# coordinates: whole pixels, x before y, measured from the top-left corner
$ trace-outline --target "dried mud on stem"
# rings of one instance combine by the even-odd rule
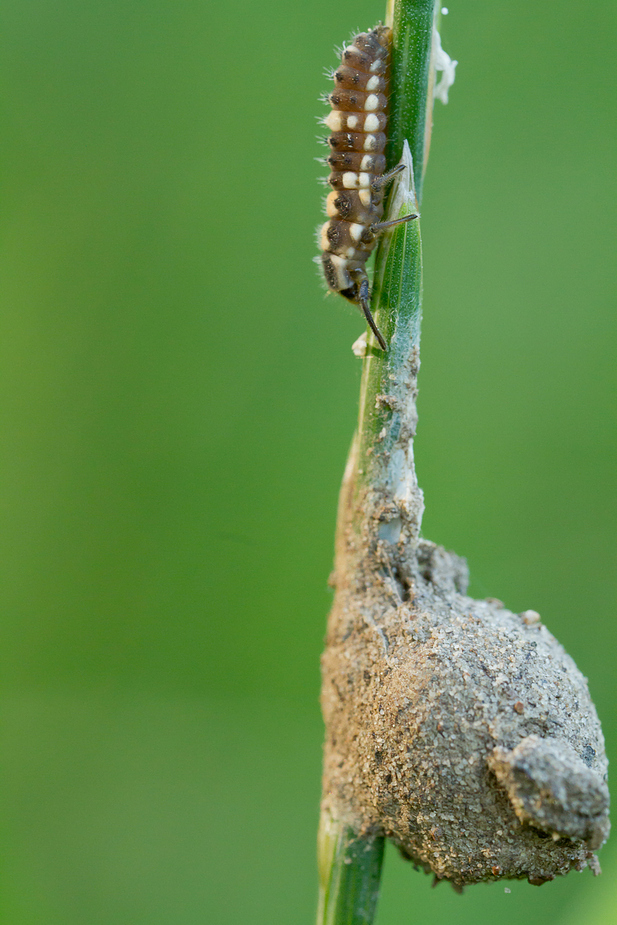
[[[360,438],[354,440],[340,498],[334,583],[336,590],[323,661],[322,705],[326,724],[323,812],[362,835],[387,835],[413,863],[460,888],[472,882],[522,877],[537,885],[587,865],[599,873],[595,852],[608,837],[607,762],[601,728],[583,675],[533,611],[515,615],[496,600],[474,600],[466,595],[468,577],[465,560],[419,537],[423,501],[413,470],[412,440],[415,432],[418,352],[413,346],[406,365],[389,379],[393,390],[377,396],[380,412],[386,411],[386,433],[396,417],[396,436],[376,443],[368,457],[362,453]]]

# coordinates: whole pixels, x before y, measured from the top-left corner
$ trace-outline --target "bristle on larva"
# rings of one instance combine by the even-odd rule
[[[387,175],[385,157],[391,34],[389,27],[379,25],[369,32],[356,34],[341,52],[341,63],[333,73],[334,91],[323,98],[333,109],[322,122],[332,131],[326,141],[332,152],[325,160],[332,170],[326,182],[333,189],[326,199],[327,221],[321,229],[320,235],[322,271],[328,288],[340,294],[362,310],[382,349],[386,350],[387,346],[372,317],[369,305],[370,298],[366,262],[374,248],[382,226],[384,188],[390,177],[399,172],[400,166]],[[411,215],[400,220],[407,221],[417,216]]]

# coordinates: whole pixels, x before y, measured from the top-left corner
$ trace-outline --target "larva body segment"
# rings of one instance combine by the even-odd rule
[[[384,187],[389,178],[401,168],[385,176],[386,160],[385,155],[391,30],[379,24],[371,31],[356,35],[348,46],[343,49],[341,65],[334,74],[335,89],[327,98],[333,110],[324,121],[332,134],[326,139],[332,153],[326,158],[331,170],[327,183],[333,188],[326,201],[327,221],[321,229],[322,266],[325,279],[330,290],[341,295],[362,309],[382,348],[386,349],[385,341],[377,329],[369,309],[369,282],[365,265],[383,228],[380,224],[383,213]],[[416,216],[405,216],[404,221]]]

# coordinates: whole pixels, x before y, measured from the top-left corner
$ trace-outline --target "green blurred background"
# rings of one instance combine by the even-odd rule
[[[324,299],[312,264],[314,227],[320,220],[316,125],[334,45],[383,17],[383,4],[366,1],[276,5],[188,0],[5,0],[2,23],[5,203],[2,224],[1,400],[1,577],[5,825],[2,921],[10,925],[260,925],[313,923],[316,898],[315,844],[321,755],[318,662],[326,620],[337,493],[356,416],[360,364],[349,348],[364,326],[344,300]],[[418,468],[427,501],[424,534],[469,557],[475,596],[497,596],[514,610],[536,608],[587,675],[615,759],[616,426],[615,131],[617,103],[612,72],[617,26],[615,2],[453,0],[442,30],[444,46],[461,63],[448,108],[438,104],[423,206],[425,287]],[[410,922],[599,925],[617,922],[617,847],[609,845],[600,856],[606,873],[596,881],[588,871],[538,889],[527,884],[476,886],[459,897],[388,853],[378,925]]]

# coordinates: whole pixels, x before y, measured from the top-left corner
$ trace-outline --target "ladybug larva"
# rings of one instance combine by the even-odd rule
[[[382,349],[387,350],[386,342],[377,327],[370,311],[369,282],[365,266],[380,233],[385,229],[418,217],[411,215],[381,223],[385,185],[405,167],[401,164],[385,174],[385,158],[390,52],[392,34],[390,28],[378,24],[372,31],[356,35],[342,53],[341,64],[333,74],[336,89],[326,98],[333,110],[323,121],[332,133],[325,141],[332,150],[326,160],[331,169],[327,182],[332,188],[326,199],[326,211],[329,220],[321,228],[320,238],[322,270],[329,290],[339,293],[362,310]]]

